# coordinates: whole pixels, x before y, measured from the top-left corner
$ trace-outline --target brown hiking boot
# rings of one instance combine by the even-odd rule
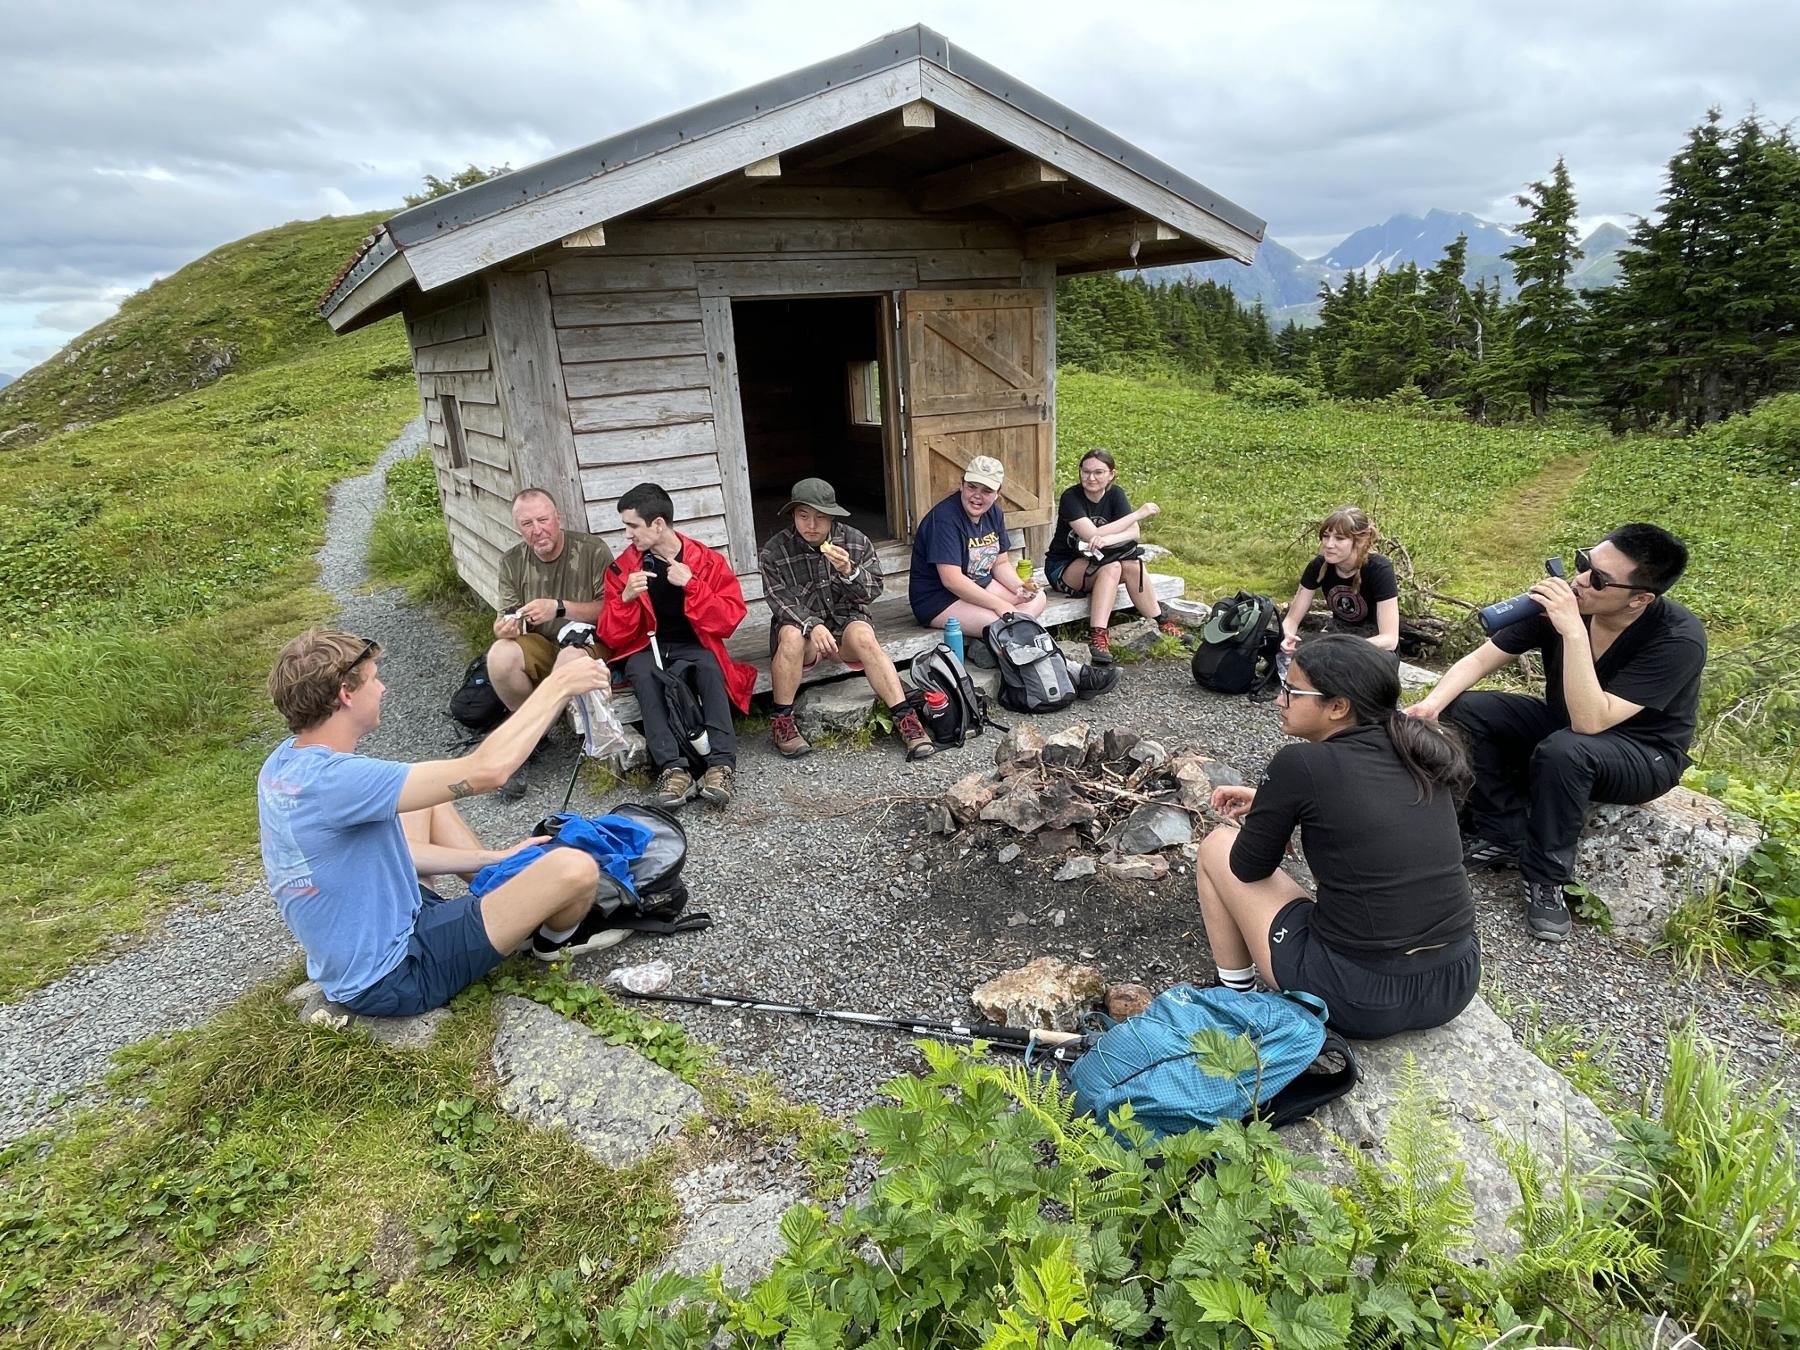
[[[895,733],[902,743],[908,761],[919,761],[931,757],[935,751],[935,747],[916,712],[909,711],[900,717],[895,727]]]
[[[699,795],[716,809],[723,809],[729,805],[734,795],[734,770],[730,767],[714,764],[705,770],[699,788]]]
[[[695,795],[695,782],[691,774],[684,768],[672,765],[662,770],[658,776],[650,796],[651,804],[671,809],[681,807]]]
[[[1158,622],[1158,629],[1162,635],[1178,639],[1186,638],[1188,630],[1179,624],[1166,618],[1160,618]]]
[[[1112,665],[1114,661],[1110,640],[1110,631],[1106,628],[1092,628],[1089,635],[1088,648],[1092,663],[1096,665]]]
[[[798,728],[795,716],[791,711],[773,715],[770,724],[771,737],[775,747],[784,758],[795,758],[806,755],[812,748]]]

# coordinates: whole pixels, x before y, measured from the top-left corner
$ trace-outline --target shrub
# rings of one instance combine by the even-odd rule
[[[1800,392],[1766,397],[1750,409],[1702,431],[1695,439],[1702,445],[1736,466],[1749,471],[1772,471],[1785,476],[1800,473]]]
[[[1229,391],[1232,397],[1242,402],[1267,409],[1288,409],[1309,407],[1318,399],[1317,391],[1298,380],[1287,376],[1257,372],[1252,372],[1237,377],[1230,382]]]

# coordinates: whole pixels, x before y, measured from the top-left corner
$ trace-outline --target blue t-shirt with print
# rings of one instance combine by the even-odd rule
[[[307,952],[307,973],[332,1000],[344,1001],[366,990],[395,968],[405,955],[422,900],[418,876],[398,816],[399,797],[410,766],[316,746],[296,747],[291,736],[271,753],[258,776],[258,802],[262,850],[268,887],[286,923]]]
[[[954,493],[934,506],[921,521],[913,539],[908,601],[917,620],[924,625],[958,599],[943,584],[936,569],[939,564],[954,565],[979,586],[987,586],[1000,553],[1010,552],[1011,544],[998,498],[978,521],[971,521],[963,507],[960,493]]]

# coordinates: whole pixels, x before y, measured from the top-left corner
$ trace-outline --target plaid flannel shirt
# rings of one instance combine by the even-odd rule
[[[791,525],[768,540],[759,553],[759,565],[764,581],[764,597],[770,607],[772,628],[792,623],[806,635],[820,622],[839,633],[850,621],[869,618],[867,608],[883,591],[884,579],[874,546],[864,533],[834,520],[828,540],[849,552],[852,565],[848,575],[840,574],[814,545],[807,543]]]

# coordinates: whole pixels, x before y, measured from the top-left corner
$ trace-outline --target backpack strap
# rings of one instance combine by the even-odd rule
[[[1328,1028],[1315,1063],[1329,1055],[1341,1059],[1341,1067],[1334,1071],[1304,1071],[1262,1105],[1256,1113],[1274,1128],[1280,1128],[1309,1116],[1322,1106],[1350,1092],[1360,1080],[1360,1067],[1349,1044],[1340,1034]]]
[[[1329,1018],[1328,1005],[1319,997],[1309,992],[1301,990],[1283,990],[1279,992],[1281,997],[1300,1006],[1310,1013],[1321,1023],[1326,1023]]]

